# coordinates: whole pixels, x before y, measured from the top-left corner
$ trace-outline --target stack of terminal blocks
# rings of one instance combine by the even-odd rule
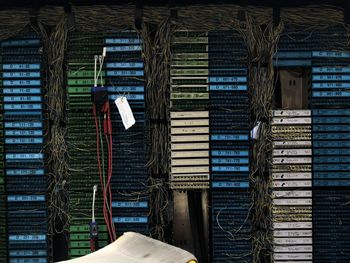
[[[142,41],[135,31],[126,31],[108,35],[105,39],[106,55],[106,82],[111,109],[111,113],[113,136],[113,174],[111,183],[113,196],[112,197],[113,219],[117,235],[118,236],[127,231],[135,231],[143,234],[148,235],[148,215],[149,211],[148,204],[148,176],[147,165],[148,145],[147,128],[145,106],[145,94],[144,65],[141,54],[142,46]],[[125,97],[131,108],[136,121],[135,125],[127,130],[125,130],[121,117],[114,102],[119,97]]]
[[[313,199],[313,250],[315,262],[348,262],[350,258],[349,242],[350,236],[348,217],[350,211],[350,207],[347,201],[349,194],[350,139],[349,135],[350,127],[349,113],[350,107],[350,71],[348,65],[349,57],[347,35],[346,29],[341,26],[336,26],[314,29],[286,26],[285,32],[281,37],[275,64],[280,67],[311,67],[312,76],[310,103],[311,101],[312,118],[313,180],[313,187],[312,191]]]
[[[251,262],[252,258],[251,252],[252,248],[250,236],[251,229],[249,215],[251,200],[249,190],[249,171],[250,143],[249,139],[250,121],[248,87],[248,73],[246,57],[246,49],[243,39],[234,32],[228,31],[209,32],[209,80],[210,102],[210,138],[211,160],[211,188],[212,240],[212,262]]]
[[[3,122],[3,118],[1,115],[0,119],[0,263],[7,263],[7,244],[6,211],[6,197],[5,186],[4,153],[4,137]],[[1,47],[0,50],[0,89],[1,93],[0,98],[0,111],[2,115],[3,112],[3,102],[2,89],[3,91],[2,82],[2,62]]]
[[[350,53],[346,52],[335,52],[319,51],[313,52],[312,65],[312,96],[313,120],[314,175],[314,186],[336,187],[343,186],[350,186],[350,178],[349,174],[350,170],[350,114],[350,70],[348,63],[350,57]]]
[[[95,211],[96,220],[98,225],[98,233],[99,247],[103,247],[107,245],[109,240],[102,212],[102,198],[96,153],[96,136],[95,123],[92,112],[91,89],[94,84],[94,56],[102,53],[104,42],[104,37],[99,34],[85,34],[74,32],[69,36],[67,59],[67,72],[68,84],[67,91],[68,95],[67,106],[67,122],[68,132],[67,136],[69,163],[69,195],[70,209],[69,213],[70,217],[69,254],[71,258],[78,257],[90,253],[90,234],[89,225],[91,221],[92,207],[92,200],[93,186],[98,184],[98,190],[96,198]],[[102,69],[101,76],[105,75],[104,69]]]
[[[313,156],[314,214],[314,248],[315,262],[350,262],[350,224],[349,220],[350,208],[349,202],[350,190],[350,93],[350,83],[349,52],[336,52],[327,50],[313,52],[312,63],[312,88],[313,128]],[[337,35],[342,35],[344,43],[346,36],[341,30]]]
[[[349,215],[350,211],[349,206],[349,197],[350,193],[349,189],[341,188],[328,187],[321,189],[314,188],[313,193],[314,199],[313,210],[314,245],[314,262],[326,263],[331,262],[344,263],[349,262],[350,256],[349,242],[350,238]]]
[[[340,27],[336,26],[323,29],[315,29],[310,27],[291,25],[285,25],[284,31],[282,32],[279,43],[274,62],[274,65],[278,67],[310,67],[314,65],[312,59],[315,55],[319,58],[318,52],[323,51],[342,50],[347,48],[347,33],[345,28],[341,26]]]
[[[171,119],[170,124],[171,128],[170,132],[171,150],[171,189],[204,189],[209,188],[209,114],[208,110],[209,106],[208,77],[208,37],[206,32],[184,32],[180,31],[175,33],[173,41],[173,58],[171,64]]]
[[[349,116],[349,109],[322,109],[319,110],[313,109],[313,134],[314,170],[313,174],[314,194],[314,240],[315,262],[333,262],[330,260],[336,260],[336,262],[349,262],[350,258],[350,251],[349,247],[350,237],[350,225],[349,218],[350,208],[349,201],[350,191],[349,186],[350,146],[349,129],[350,125]]]
[[[276,52],[274,59],[274,65],[279,68],[285,67],[289,68],[294,67],[311,67],[311,56],[312,44],[310,40],[310,33],[304,27],[300,27],[290,26],[286,25],[285,29],[282,33],[280,39],[278,47],[278,52]]]
[[[47,204],[47,195],[48,179],[44,164],[45,158],[43,153],[45,128],[44,99],[43,78],[41,49],[42,45],[40,39],[33,33],[27,33],[18,38],[1,41],[2,53],[2,73],[3,85],[2,89],[3,101],[3,116],[5,151],[5,165],[7,200],[7,220],[8,254],[10,263],[29,262],[44,263],[49,262],[51,252],[48,231],[49,218]]]
[[[312,158],[311,131],[311,110],[276,110],[272,112],[272,121],[273,155],[272,163],[273,191],[273,213],[274,263],[293,262],[312,262],[313,257],[312,238],[313,234],[312,229]]]

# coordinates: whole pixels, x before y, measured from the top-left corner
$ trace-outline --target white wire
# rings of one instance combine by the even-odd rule
[[[98,57],[99,56],[95,55],[94,60],[94,87],[97,87],[97,61]]]
[[[97,185],[94,185],[93,188],[93,192],[92,207],[92,222],[95,222],[95,202],[97,189]]]
[[[103,49],[103,54],[98,56],[99,62],[99,70],[97,76],[96,85],[98,80],[100,77],[101,82],[101,86],[105,86],[103,84],[103,77],[101,73],[103,67],[104,61],[104,52],[105,52]]]
[[[100,56],[100,73],[101,73],[102,70],[104,62],[104,56]],[[103,82],[103,78],[102,74],[100,74],[100,76],[101,82],[101,86],[104,86]]]

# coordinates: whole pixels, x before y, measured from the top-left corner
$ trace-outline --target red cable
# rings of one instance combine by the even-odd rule
[[[113,143],[112,138],[112,128],[110,116],[110,109],[109,104],[107,101],[104,108],[105,113],[107,113],[107,118],[105,122],[106,127],[104,127],[106,140],[108,143],[108,172],[108,178],[107,182],[109,199],[109,205],[110,209],[109,214],[109,219],[113,242],[116,238],[116,234],[113,220],[112,203],[112,193],[111,186],[112,172],[113,154],[112,147]]]
[[[102,171],[100,159],[99,153],[100,149],[99,138],[99,127],[97,118],[96,114],[95,115],[95,120],[97,144],[97,153],[98,165],[100,177],[100,182],[102,190],[104,201],[105,199],[105,188],[103,184]],[[104,202],[103,208],[103,212],[106,225],[109,235],[111,234],[111,230],[108,223],[108,219],[106,203]],[[94,112],[95,114],[96,112],[96,107],[94,104]]]
[[[111,184],[113,165],[113,144],[112,131],[112,127],[110,115],[110,106],[108,102],[107,107],[107,132],[109,135],[109,142],[110,146],[109,148],[110,152],[110,156],[109,175],[109,182],[110,200],[110,206],[112,209],[112,196]],[[112,210],[111,208],[110,213],[110,218],[111,226],[113,233],[114,240],[116,239],[116,235],[115,228],[113,220],[113,215]]]
[[[99,136],[99,128],[97,116],[97,111],[96,106],[97,105],[93,104],[93,115],[95,120],[96,136],[96,144],[97,152],[96,150],[97,156],[98,168],[99,172],[100,182],[102,190],[104,202],[103,208],[103,212],[106,225],[108,232],[110,237],[112,237],[111,233],[112,233],[110,228],[107,210],[106,204],[105,199],[106,201],[106,192],[103,184],[102,171],[100,159],[100,155],[99,153],[100,149]]]
[[[112,137],[113,136],[109,135],[109,145],[110,157],[109,174],[108,182],[109,184],[109,204],[111,208],[112,208],[112,192],[111,187],[112,169],[112,157],[113,159],[112,152]],[[114,228],[113,216],[112,209],[110,211],[110,222],[114,240],[116,239],[115,226]]]
[[[105,134],[106,142],[107,140],[108,158],[107,179],[106,187],[105,192],[106,190],[106,200],[104,201],[108,202],[110,208],[108,217],[109,223],[110,229],[111,227],[111,232],[113,233],[111,237],[111,241],[114,241],[113,221],[112,212],[112,195],[110,183],[111,177],[111,168],[110,170],[111,164],[111,155],[112,157],[110,150],[110,142],[109,142],[107,134]]]
[[[92,238],[90,238],[90,246],[91,252],[95,252],[96,251],[95,244],[95,240]]]
[[[116,239],[115,227],[113,222],[112,203],[111,179],[112,177],[112,159],[113,161],[112,152],[112,127],[110,117],[110,110],[109,103],[108,101],[104,103],[100,111],[104,114],[103,127],[103,132],[104,132],[107,144],[108,155],[107,164],[108,164],[107,169],[107,182],[103,192],[104,206],[104,214],[105,220],[109,230],[109,235],[112,242]],[[107,207],[107,201],[110,209],[108,214]],[[108,134],[109,136],[109,141],[108,138]],[[107,114],[107,119],[106,117]]]
[[[110,181],[112,177],[113,160],[113,141],[112,134],[108,135],[110,136],[110,153],[111,157],[110,174]],[[112,228],[114,235],[114,239],[116,239],[116,235],[115,226],[113,220],[112,210],[111,209],[110,219],[112,224]],[[111,185],[110,188],[110,205],[112,208],[112,196]]]
[[[99,173],[100,177],[100,182],[102,187],[103,197],[103,212],[106,225],[110,237],[111,243],[116,239],[116,235],[115,228],[113,221],[112,204],[112,193],[111,186],[113,154],[113,150],[112,125],[110,117],[110,108],[108,100],[102,107],[100,112],[104,114],[103,126],[103,130],[107,143],[108,158],[107,159],[107,182],[105,186],[103,184],[102,171],[99,150],[100,152],[100,148],[99,135],[100,134],[97,116],[97,108],[95,104],[93,106],[93,113],[95,121],[96,131],[97,156]],[[110,210],[108,213],[107,202],[109,205]]]

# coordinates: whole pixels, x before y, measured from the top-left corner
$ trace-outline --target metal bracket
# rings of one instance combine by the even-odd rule
[[[173,225],[173,241],[175,245],[195,254],[199,262],[209,262],[209,219],[208,196],[208,190],[198,191],[183,191],[175,190],[173,193],[174,208]]]
[[[175,190],[173,193],[174,210],[173,225],[173,239],[174,245],[184,249],[190,252],[194,251],[194,240],[192,234],[192,230],[191,226],[189,206],[188,199],[187,191],[179,191]]]

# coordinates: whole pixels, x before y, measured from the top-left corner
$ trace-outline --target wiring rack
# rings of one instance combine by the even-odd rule
[[[69,201],[70,205],[69,210],[70,223],[69,232],[69,254],[70,258],[76,258],[87,254],[91,252],[90,243],[90,232],[89,225],[91,221],[92,207],[92,192],[94,184],[99,186],[98,167],[96,157],[96,137],[95,124],[92,113],[91,89],[94,84],[94,56],[101,53],[104,45],[104,36],[101,34],[85,34],[77,32],[71,32],[68,38],[67,65],[67,94],[68,98],[67,107],[67,119],[68,135],[67,135],[69,163]],[[102,211],[103,204],[101,191],[101,187],[98,188],[95,205],[95,217],[98,227],[98,247],[105,247],[108,243],[109,239]],[[104,67],[101,72],[101,76],[106,76]]]
[[[4,130],[3,117],[1,117],[0,122],[0,263],[7,263],[7,225],[6,220],[7,222],[6,213],[6,181],[4,151]],[[2,65],[2,48],[0,48],[0,87],[1,91],[0,104],[1,113],[2,115],[4,105],[3,104],[3,99],[2,92],[3,88],[2,83],[3,85],[2,70],[3,66]]]
[[[10,262],[37,262],[44,263],[49,262],[51,255],[51,239],[48,234],[49,216],[47,195],[48,181],[46,174],[44,146],[46,125],[45,102],[44,96],[45,92],[43,79],[42,44],[38,36],[33,32],[28,31],[15,38],[8,39],[1,42],[3,58],[2,65],[3,124],[4,128],[5,163],[7,202],[7,227],[8,257]]]
[[[312,69],[311,74],[312,78],[311,89],[313,161],[313,180],[314,204],[313,208],[314,242],[314,262],[323,262],[335,260],[339,262],[345,262],[350,260],[350,251],[347,245],[350,239],[349,222],[345,219],[349,213],[348,201],[349,197],[350,145],[350,139],[348,135],[350,130],[350,98],[349,85],[350,77],[349,60],[350,56],[345,28],[339,27],[320,30],[320,41],[327,44],[312,50]],[[336,49],[330,42],[336,41]]]
[[[273,214],[274,262],[279,262],[303,260],[307,262],[312,262],[313,257],[312,238],[313,235],[312,226],[312,156],[311,135],[311,119],[311,110],[275,110],[271,112],[273,148],[272,159],[272,182]],[[305,128],[298,128],[307,125]],[[303,142],[298,144],[294,142]],[[291,131],[290,127],[294,127]]]
[[[249,189],[250,159],[251,154],[249,128],[250,130],[250,120],[248,86],[248,73],[246,57],[246,47],[242,38],[236,33],[232,31],[210,31],[209,36],[208,54],[209,64],[209,72],[208,83],[210,98],[210,140],[211,212],[211,236],[212,262],[251,262],[252,258],[251,227],[250,221],[251,201]]]
[[[149,209],[149,190],[148,181],[147,160],[148,148],[147,123],[145,95],[145,87],[144,64],[141,54],[142,46],[142,40],[136,31],[125,31],[110,34],[105,38],[106,54],[106,77],[107,87],[111,108],[111,114],[113,134],[113,175],[111,181],[112,192],[113,194],[112,200],[113,220],[115,226],[117,237],[128,231],[135,231],[143,234],[148,235],[149,231],[148,221]],[[136,121],[135,125],[126,130],[122,124],[121,117],[114,102],[118,98],[127,99]]]
[[[175,33],[172,44],[173,54],[173,58],[171,62],[171,66],[170,125],[170,144],[171,152],[170,156],[171,168],[171,189],[204,189],[209,188],[209,114],[208,110],[209,104],[208,79],[208,36],[206,32],[195,32],[179,31]]]

